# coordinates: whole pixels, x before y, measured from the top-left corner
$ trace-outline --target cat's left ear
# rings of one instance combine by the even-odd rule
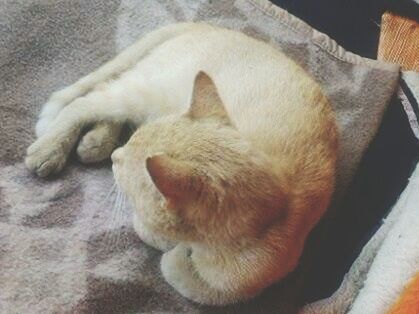
[[[219,95],[216,87],[212,79],[204,72],[200,71],[195,78],[190,108],[188,114],[192,119],[215,118],[222,121],[227,124],[231,124],[227,112],[221,99]]]
[[[146,167],[151,178],[156,187],[169,203],[175,207],[180,206],[191,200],[196,193],[194,192],[202,190],[202,182],[198,176],[194,173],[194,169],[187,164],[176,160],[166,155],[156,155],[146,159]]]

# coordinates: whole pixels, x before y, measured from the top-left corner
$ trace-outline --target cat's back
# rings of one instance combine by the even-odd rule
[[[193,81],[197,72],[203,71],[209,74],[214,81],[220,94],[224,101],[227,108],[233,119],[237,110],[241,112],[252,111],[251,114],[263,114],[264,110],[270,112],[283,109],[291,99],[295,108],[305,104],[311,94],[321,94],[321,89],[309,75],[298,65],[275,47],[246,35],[240,32],[207,25],[197,24],[196,28],[163,43],[155,49],[137,65],[136,72],[146,79],[147,83],[173,95],[182,94],[184,99],[191,95]]]
[[[294,147],[303,154],[313,149],[313,142],[321,150],[331,142],[335,142],[334,133],[334,117],[328,102],[320,87],[309,74],[277,48],[239,32],[207,25],[202,28],[199,23],[197,28],[169,40],[157,47],[142,61],[137,66],[136,72],[141,74],[145,81],[156,90],[165,95],[166,101],[180,111],[186,111],[192,90],[193,81],[197,72],[206,71],[214,81],[230,118],[239,130],[261,149],[272,155],[277,155],[284,159],[284,154],[295,155]]]
[[[218,88],[222,89],[226,85],[237,87],[240,84],[244,83],[241,93],[246,92],[245,86],[252,87],[253,93],[265,91],[267,88],[284,86],[282,79],[289,79],[287,86],[292,85],[294,81],[303,84],[302,80],[309,79],[305,72],[294,62],[277,49],[266,43],[255,39],[240,32],[208,25],[197,24],[196,28],[168,40],[157,47],[145,58],[138,65],[136,69],[153,82],[164,81],[165,76],[170,81],[174,75],[180,81],[189,81],[195,77],[196,71],[203,70],[209,74],[215,82]],[[298,80],[292,80],[293,77],[298,77]],[[158,66],[159,71],[155,71]]]

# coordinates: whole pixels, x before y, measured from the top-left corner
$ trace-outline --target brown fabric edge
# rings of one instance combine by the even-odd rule
[[[390,71],[399,71],[400,68],[398,64],[385,62],[362,57],[346,50],[335,41],[325,34],[318,31],[305,22],[287,12],[287,11],[275,5],[268,0],[245,0],[268,15],[280,21],[285,24],[297,33],[307,36],[311,41],[314,44],[341,61],[357,65],[363,65],[374,68]]]

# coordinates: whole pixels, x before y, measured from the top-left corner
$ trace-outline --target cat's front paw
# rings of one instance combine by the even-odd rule
[[[109,158],[113,151],[117,145],[122,126],[119,123],[103,122],[95,125],[92,130],[91,130],[84,135],[78,145],[77,150],[77,154],[80,160],[84,163],[89,163],[98,162]]]
[[[168,283],[183,296],[197,303],[208,305],[225,305],[235,303],[249,298],[255,295],[237,289],[233,289],[231,284],[227,284],[223,287],[211,285],[202,275],[202,271],[193,260],[193,254],[190,248],[182,244],[178,244],[175,248],[163,254],[161,262],[161,268],[163,276]]]
[[[174,248],[162,255],[161,266],[162,273],[165,279],[173,288],[186,297],[197,302],[201,301],[196,296],[203,288],[199,279],[200,278],[194,276],[194,270],[191,258],[190,257],[190,249],[180,243]]]
[[[192,252],[190,248],[182,244],[178,244],[175,248],[164,254],[161,261],[161,268],[163,276],[168,283],[183,296],[195,302],[208,305],[222,305],[230,303],[232,301],[228,293],[223,294],[223,292],[210,287],[207,282],[203,280],[195,266],[191,257]]]
[[[67,153],[64,148],[62,144],[56,139],[50,138],[44,136],[35,141],[27,150],[27,155],[25,159],[25,163],[28,169],[36,174],[41,177],[47,176],[51,174],[59,172],[64,166],[67,158]]]

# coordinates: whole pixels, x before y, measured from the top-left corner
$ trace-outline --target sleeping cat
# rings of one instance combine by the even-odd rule
[[[150,33],[93,73],[81,79],[73,85],[53,94],[43,109],[36,127],[38,138],[28,149],[25,162],[29,169],[41,176],[59,172],[63,167],[70,152],[77,145],[77,153],[82,162],[93,162],[109,157],[115,147],[123,123],[139,126],[126,145],[113,151],[112,157],[115,180],[135,206],[134,227],[143,241],[164,252],[161,262],[161,270],[168,283],[184,296],[199,303],[218,305],[232,303],[253,297],[294,269],[302,252],[306,237],[328,206],[334,187],[337,149],[337,129],[333,112],[319,86],[297,64],[269,45],[237,32],[203,24],[183,23],[168,26]],[[88,126],[92,127],[77,144],[80,134]]]

